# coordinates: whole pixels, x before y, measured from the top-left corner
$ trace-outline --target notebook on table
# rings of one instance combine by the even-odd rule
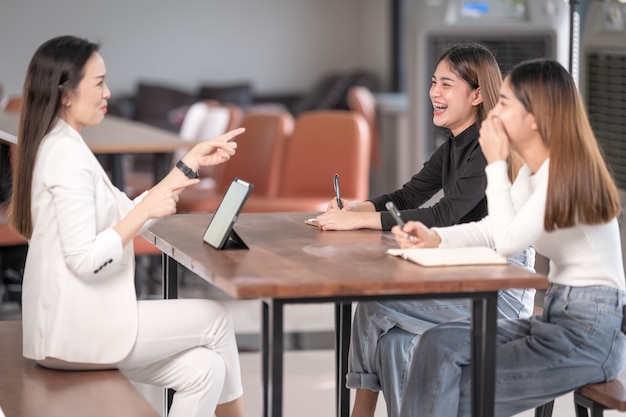
[[[482,265],[507,264],[506,258],[499,254],[494,250],[488,247],[456,247],[454,248],[422,248],[400,249],[388,249],[387,253],[394,256],[397,256],[423,266],[443,266],[476,265]]]

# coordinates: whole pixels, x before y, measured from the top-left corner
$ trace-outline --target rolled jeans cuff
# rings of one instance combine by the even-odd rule
[[[351,389],[367,389],[378,393],[381,389],[378,375],[374,374],[360,373],[349,372],[346,376],[346,388]]]

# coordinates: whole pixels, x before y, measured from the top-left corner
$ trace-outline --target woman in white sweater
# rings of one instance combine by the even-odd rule
[[[106,69],[97,44],[76,37],[62,36],[47,41],[35,52],[27,71],[23,95],[25,100],[18,133],[18,149],[10,211],[11,225],[30,241],[24,273],[22,312],[25,356],[46,367],[71,370],[118,368],[132,380],[172,388],[176,391],[169,416],[200,416],[243,417],[242,389],[238,353],[232,324],[224,306],[210,300],[137,300],[135,294],[133,237],[158,219],[174,213],[180,192],[195,183],[199,167],[219,164],[234,155],[236,145],[232,140],[242,129],[203,142],[193,147],[160,183],[134,200],[115,188],[80,135],[82,128],[100,123],[105,116],[110,92],[105,83]]]
[[[545,297],[544,312],[529,319],[499,320],[497,329],[496,388],[495,415],[509,416],[543,404],[584,384],[614,379],[626,364],[626,337],[624,330],[625,285],[617,218],[620,212],[618,191],[604,161],[572,78],[559,63],[549,60],[535,60],[520,64],[505,78],[498,103],[481,127],[479,141],[486,158],[488,216],[477,222],[443,228],[428,228],[417,222],[409,222],[402,231],[396,226],[393,231],[401,247],[492,246],[502,255],[509,256],[530,245],[550,259],[549,288]],[[416,394],[402,404],[401,415],[439,417],[470,415],[470,325],[467,320],[442,324],[426,332],[417,346],[405,386]],[[510,148],[521,155],[525,163],[513,185],[508,180],[505,161]]]

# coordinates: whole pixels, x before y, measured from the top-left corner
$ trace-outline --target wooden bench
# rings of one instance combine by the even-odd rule
[[[89,371],[57,371],[44,368],[22,356],[22,321],[0,321],[0,406],[6,417],[118,417],[122,416],[145,417],[159,417],[159,415],[129,380],[119,370]]]
[[[574,393],[574,400],[576,411],[576,417],[588,416],[587,410],[591,411],[591,417],[601,417],[604,410],[611,410],[626,411],[626,368],[615,380],[607,382],[594,384],[589,384],[577,389]]]
[[[615,410],[623,412],[626,411],[626,368],[615,380],[607,382],[586,385],[574,391],[574,400],[576,417],[602,417],[605,410]],[[554,404],[554,400],[535,409],[535,417],[551,417]]]

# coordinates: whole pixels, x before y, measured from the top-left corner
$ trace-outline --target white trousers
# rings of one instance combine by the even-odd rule
[[[216,406],[239,398],[243,393],[238,352],[232,323],[226,309],[221,303],[209,300],[181,299],[172,300],[138,300],[139,320],[139,329],[136,344],[127,357],[117,366],[130,380],[176,390],[169,414],[170,417],[192,417],[196,416],[209,417],[214,415]]]

